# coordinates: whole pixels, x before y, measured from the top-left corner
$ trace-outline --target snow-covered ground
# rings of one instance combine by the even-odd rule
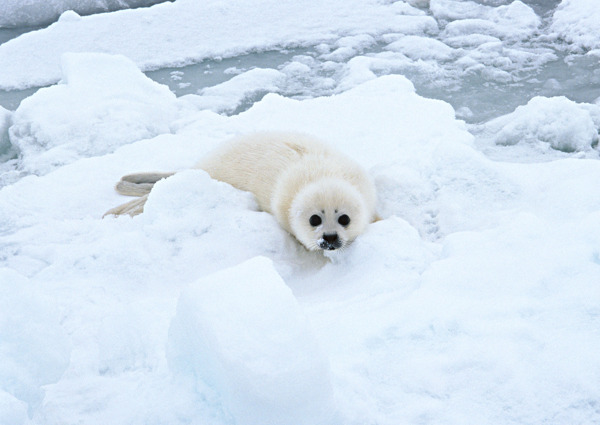
[[[595,0],[564,0],[549,7],[542,2],[433,0],[203,1],[180,0],[151,7],[81,17],[68,11],[53,25],[0,44],[0,87],[7,90],[48,85],[23,100],[15,112],[0,108],[0,425],[128,424],[279,425],[518,424],[600,424],[600,169],[599,152],[600,106],[595,97],[600,75],[593,66],[600,56],[600,11]],[[329,258],[306,251],[267,214],[258,210],[254,198],[189,167],[208,151],[231,136],[261,130],[302,131],[321,138],[360,162],[376,180],[380,220],[343,252]],[[221,82],[180,97],[141,71],[264,52],[274,49],[302,50],[274,68],[226,67]],[[126,200],[115,193],[112,185],[125,173],[150,170],[182,171],[156,185],[141,216],[102,219],[104,211]],[[478,113],[477,103],[460,103],[478,88],[484,95],[505,91],[520,101],[507,114],[501,97],[492,120],[461,121]],[[453,92],[453,105],[417,94],[414,86]],[[549,76],[557,61],[578,68],[563,81]],[[41,15],[70,2],[29,2]],[[22,19],[16,2],[7,2],[5,19]],[[169,71],[172,80],[185,82],[186,71]],[[585,101],[568,91],[574,87],[588,94]]]

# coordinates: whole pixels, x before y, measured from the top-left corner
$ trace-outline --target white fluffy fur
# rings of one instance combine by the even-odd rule
[[[261,209],[273,214],[283,228],[293,235],[309,250],[323,249],[332,250],[344,247],[358,236],[375,217],[376,194],[372,180],[360,166],[344,155],[329,148],[319,141],[304,135],[285,133],[259,133],[248,136],[239,137],[225,143],[197,164],[196,168],[203,169],[213,178],[230,184],[238,189],[253,192]],[[125,176],[117,186],[119,193],[141,197],[141,198],[110,210],[107,214],[138,214],[142,212],[146,197],[153,183],[171,174],[165,173],[143,173]],[[345,214],[350,220],[349,224],[340,224],[339,220]],[[310,223],[311,217],[317,215],[320,222],[317,226]]]

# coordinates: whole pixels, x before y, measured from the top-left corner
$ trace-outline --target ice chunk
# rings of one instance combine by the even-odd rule
[[[443,0],[433,0],[431,7],[434,14],[437,18],[452,20],[446,27],[445,31],[448,36],[455,36],[475,34],[483,34],[511,40],[516,39],[524,39],[534,34],[541,24],[541,20],[532,8],[517,0],[508,5],[493,7],[480,5],[469,1]]]
[[[579,104],[561,96],[552,98],[540,97],[534,97],[526,105],[518,107],[514,112],[488,122],[484,127],[484,131],[497,145],[537,144],[544,143],[550,145],[552,149],[565,152],[573,152],[588,151],[597,145],[598,139],[598,117],[600,106]]]
[[[277,92],[284,83],[286,78],[284,73],[273,69],[268,69],[256,68],[236,76],[225,82],[212,87],[205,88],[200,91],[201,97],[188,97],[192,102],[201,109],[210,109],[216,112],[232,112],[250,98],[270,92]]]
[[[500,36],[500,32],[496,24],[488,20],[482,19],[464,19],[451,22],[446,26],[445,33],[448,37],[455,37],[464,35],[479,34],[485,34],[483,35],[491,34],[495,36]]]
[[[486,15],[491,9],[491,7],[478,4],[472,1],[442,0],[430,0],[430,9],[434,17],[437,19],[449,21],[464,19],[470,19],[479,18]]]
[[[533,35],[540,26],[542,22],[540,18],[531,7],[518,0],[507,5],[494,8],[489,14],[489,18],[501,27],[504,35],[508,38],[512,39],[517,38],[522,39],[527,37]]]
[[[322,55],[322,59],[340,62],[348,59],[358,54],[375,45],[376,43],[375,39],[369,35],[363,35],[359,36],[354,36],[344,37],[338,40],[335,44],[336,49],[330,53]]]
[[[9,130],[11,144],[17,148],[22,160],[22,168],[28,172],[45,173],[57,166],[72,162],[81,157],[96,156],[112,152],[119,146],[170,131],[170,123],[177,115],[177,101],[175,95],[167,88],[147,78],[132,61],[122,56],[91,53],[71,53],[63,55],[63,83],[43,89],[23,101],[13,116],[13,123]]]
[[[7,396],[1,396],[3,391],[26,403],[31,412],[39,407],[44,397],[43,385],[57,382],[69,365],[70,353],[70,342],[58,324],[58,319],[52,307],[48,307],[48,300],[42,299],[29,289],[27,279],[11,269],[1,268],[0,274],[0,409],[8,409],[11,415],[19,415],[20,403]]]
[[[218,391],[225,406],[239,424],[250,425],[321,424],[330,423],[334,413],[328,363],[321,352],[308,322],[291,292],[266,257],[257,257],[238,266],[218,272],[197,282],[182,292],[169,334],[169,362],[174,371],[201,380]]]
[[[563,39],[570,43],[572,48],[576,50],[587,49],[600,49],[600,9],[596,0],[563,0],[553,15],[551,29],[556,37]]]
[[[389,44],[386,49],[403,53],[414,60],[434,60],[443,61],[452,59],[453,55],[453,49],[442,42],[431,38],[416,36],[407,36]]]

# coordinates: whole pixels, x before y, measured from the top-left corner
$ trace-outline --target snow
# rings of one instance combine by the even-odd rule
[[[423,97],[408,78],[388,72],[428,73],[445,88],[455,74],[486,75],[517,91],[516,75],[548,62],[555,53],[525,46],[544,29],[530,7],[519,1],[478,3],[446,0],[398,2],[232,2],[178,0],[149,8],[82,17],[70,12],[46,29],[24,35],[0,46],[2,87],[51,85],[32,94],[14,111],[0,109],[0,343],[0,425],[107,424],[349,424],[598,424],[600,392],[600,218],[599,105],[546,94],[520,99],[521,106],[479,125],[467,125],[448,102]],[[267,130],[302,131],[322,139],[364,165],[377,184],[379,220],[343,252],[327,256],[305,250],[267,213],[259,211],[253,197],[190,167],[207,152],[232,136]],[[278,68],[227,65],[228,80],[180,98],[144,75],[141,69],[311,43],[317,52],[296,54]],[[125,201],[112,187],[122,175],[138,171],[180,171],[156,185],[141,216],[101,218],[105,211]],[[582,13],[592,2],[564,1],[552,17],[554,26],[564,11]]]

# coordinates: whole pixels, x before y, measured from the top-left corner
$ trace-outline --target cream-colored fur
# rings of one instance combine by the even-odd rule
[[[230,184],[238,189],[253,192],[261,209],[274,215],[282,227],[293,235],[309,250],[321,249],[332,250],[342,248],[357,237],[375,217],[376,194],[372,180],[360,166],[344,155],[331,149],[319,141],[307,136],[293,133],[259,133],[240,137],[225,143],[199,162],[195,167],[204,170],[213,178]],[[154,183],[173,173],[143,173],[124,176],[116,188],[119,193],[141,197],[105,213],[117,215],[126,214],[135,215],[141,213],[146,199]]]

